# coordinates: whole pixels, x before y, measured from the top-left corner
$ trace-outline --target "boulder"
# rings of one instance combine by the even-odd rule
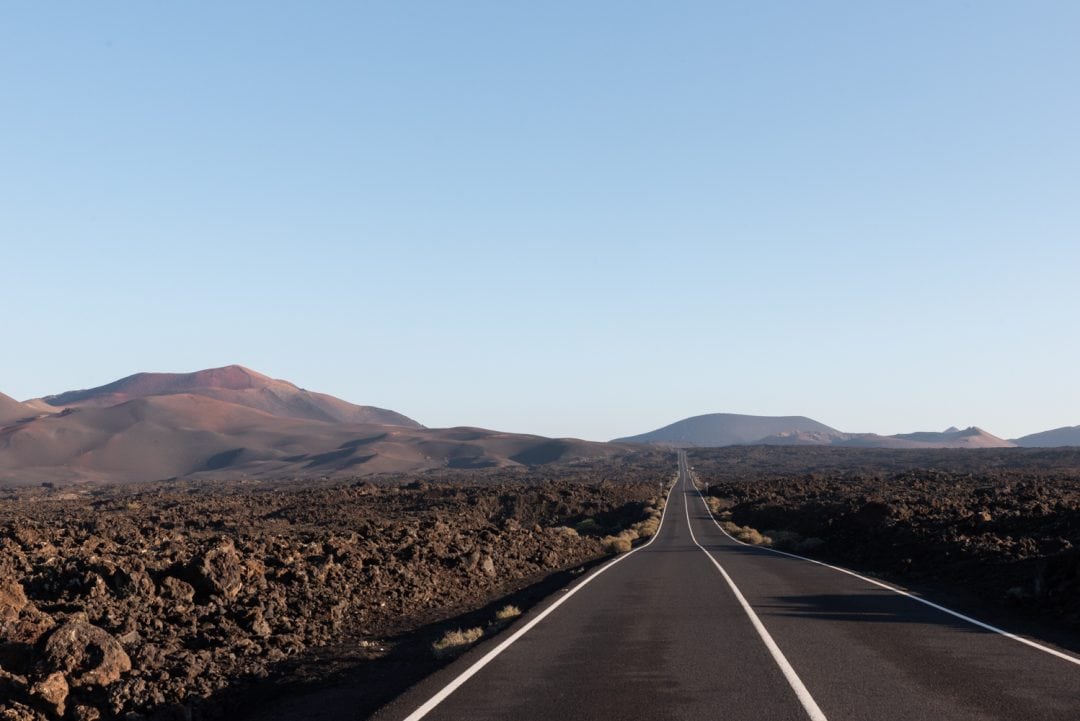
[[[235,599],[243,587],[243,573],[240,558],[231,540],[225,540],[192,561],[189,568],[192,581],[197,591],[210,595],[217,595],[229,600]]]
[[[74,620],[63,624],[52,633],[46,642],[43,653],[43,662],[47,669],[64,672],[71,687],[92,686],[106,686],[120,679],[121,675],[131,670],[130,659],[119,642],[107,632],[84,621]]]

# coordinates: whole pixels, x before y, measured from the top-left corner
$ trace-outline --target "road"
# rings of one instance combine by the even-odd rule
[[[659,532],[650,543],[616,559],[525,616],[512,629],[463,656],[379,712],[377,719],[437,720],[660,719],[896,719],[925,720],[1028,719],[1080,720],[1080,660],[1057,650],[1027,644],[841,570],[740,543],[728,537],[712,519],[691,481],[684,454],[680,454],[678,481],[672,489]]]

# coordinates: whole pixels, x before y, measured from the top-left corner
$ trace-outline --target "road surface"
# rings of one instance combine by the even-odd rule
[[[684,454],[680,454],[678,481],[672,489],[659,532],[650,543],[608,564],[521,619],[513,628],[457,660],[376,714],[377,719],[437,720],[662,719],[864,720],[1080,719],[1080,661],[1069,654],[1012,638],[838,569],[736,542],[717,526],[691,482]]]

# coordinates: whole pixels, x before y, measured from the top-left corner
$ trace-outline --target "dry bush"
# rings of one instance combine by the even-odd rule
[[[765,532],[765,536],[772,540],[772,547],[782,550],[797,553],[803,553],[812,551],[825,543],[822,539],[814,537],[805,538],[796,532],[781,530],[770,530]]]
[[[659,517],[650,517],[645,520],[632,525],[630,530],[634,531],[638,538],[649,538],[656,534],[660,525]]]
[[[711,512],[715,515],[720,515],[727,512],[732,507],[733,503],[730,499],[711,496],[706,497],[706,502]]]
[[[483,630],[477,626],[466,630],[458,629],[446,632],[442,638],[431,645],[436,656],[441,657],[460,652],[474,643],[483,636]]]
[[[753,528],[748,526],[740,526],[730,521],[726,521],[721,524],[726,532],[738,540],[753,545],[771,546],[773,540]]]
[[[602,546],[606,552],[614,554],[624,553],[630,551],[632,546],[632,541],[625,531],[617,536],[607,536],[601,539]]]
[[[521,615],[522,611],[517,606],[511,605],[506,605],[497,611],[495,615],[496,622],[506,622]]]
[[[573,528],[565,526],[560,526],[550,529],[556,534],[565,536],[571,538],[579,538],[579,532]]]

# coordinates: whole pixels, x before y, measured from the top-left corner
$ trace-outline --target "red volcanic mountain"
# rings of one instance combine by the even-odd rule
[[[24,404],[0,398],[0,472],[0,484],[87,481],[121,482],[197,476],[274,478],[402,472],[447,468],[476,468],[538,465],[577,458],[611,456],[626,449],[611,445],[497,432],[472,428],[429,429],[394,411],[355,405],[327,395],[311,392],[236,365],[188,374],[141,373],[98,388],[50,396]]]
[[[183,394],[203,396],[250,408],[281,417],[341,423],[369,423],[421,428],[419,423],[396,412],[376,407],[355,405],[329,395],[304,390],[286,381],[274,379],[238,365],[183,374],[165,373],[139,373],[93,389],[70,391],[36,400],[58,409],[113,406],[137,398]]]

